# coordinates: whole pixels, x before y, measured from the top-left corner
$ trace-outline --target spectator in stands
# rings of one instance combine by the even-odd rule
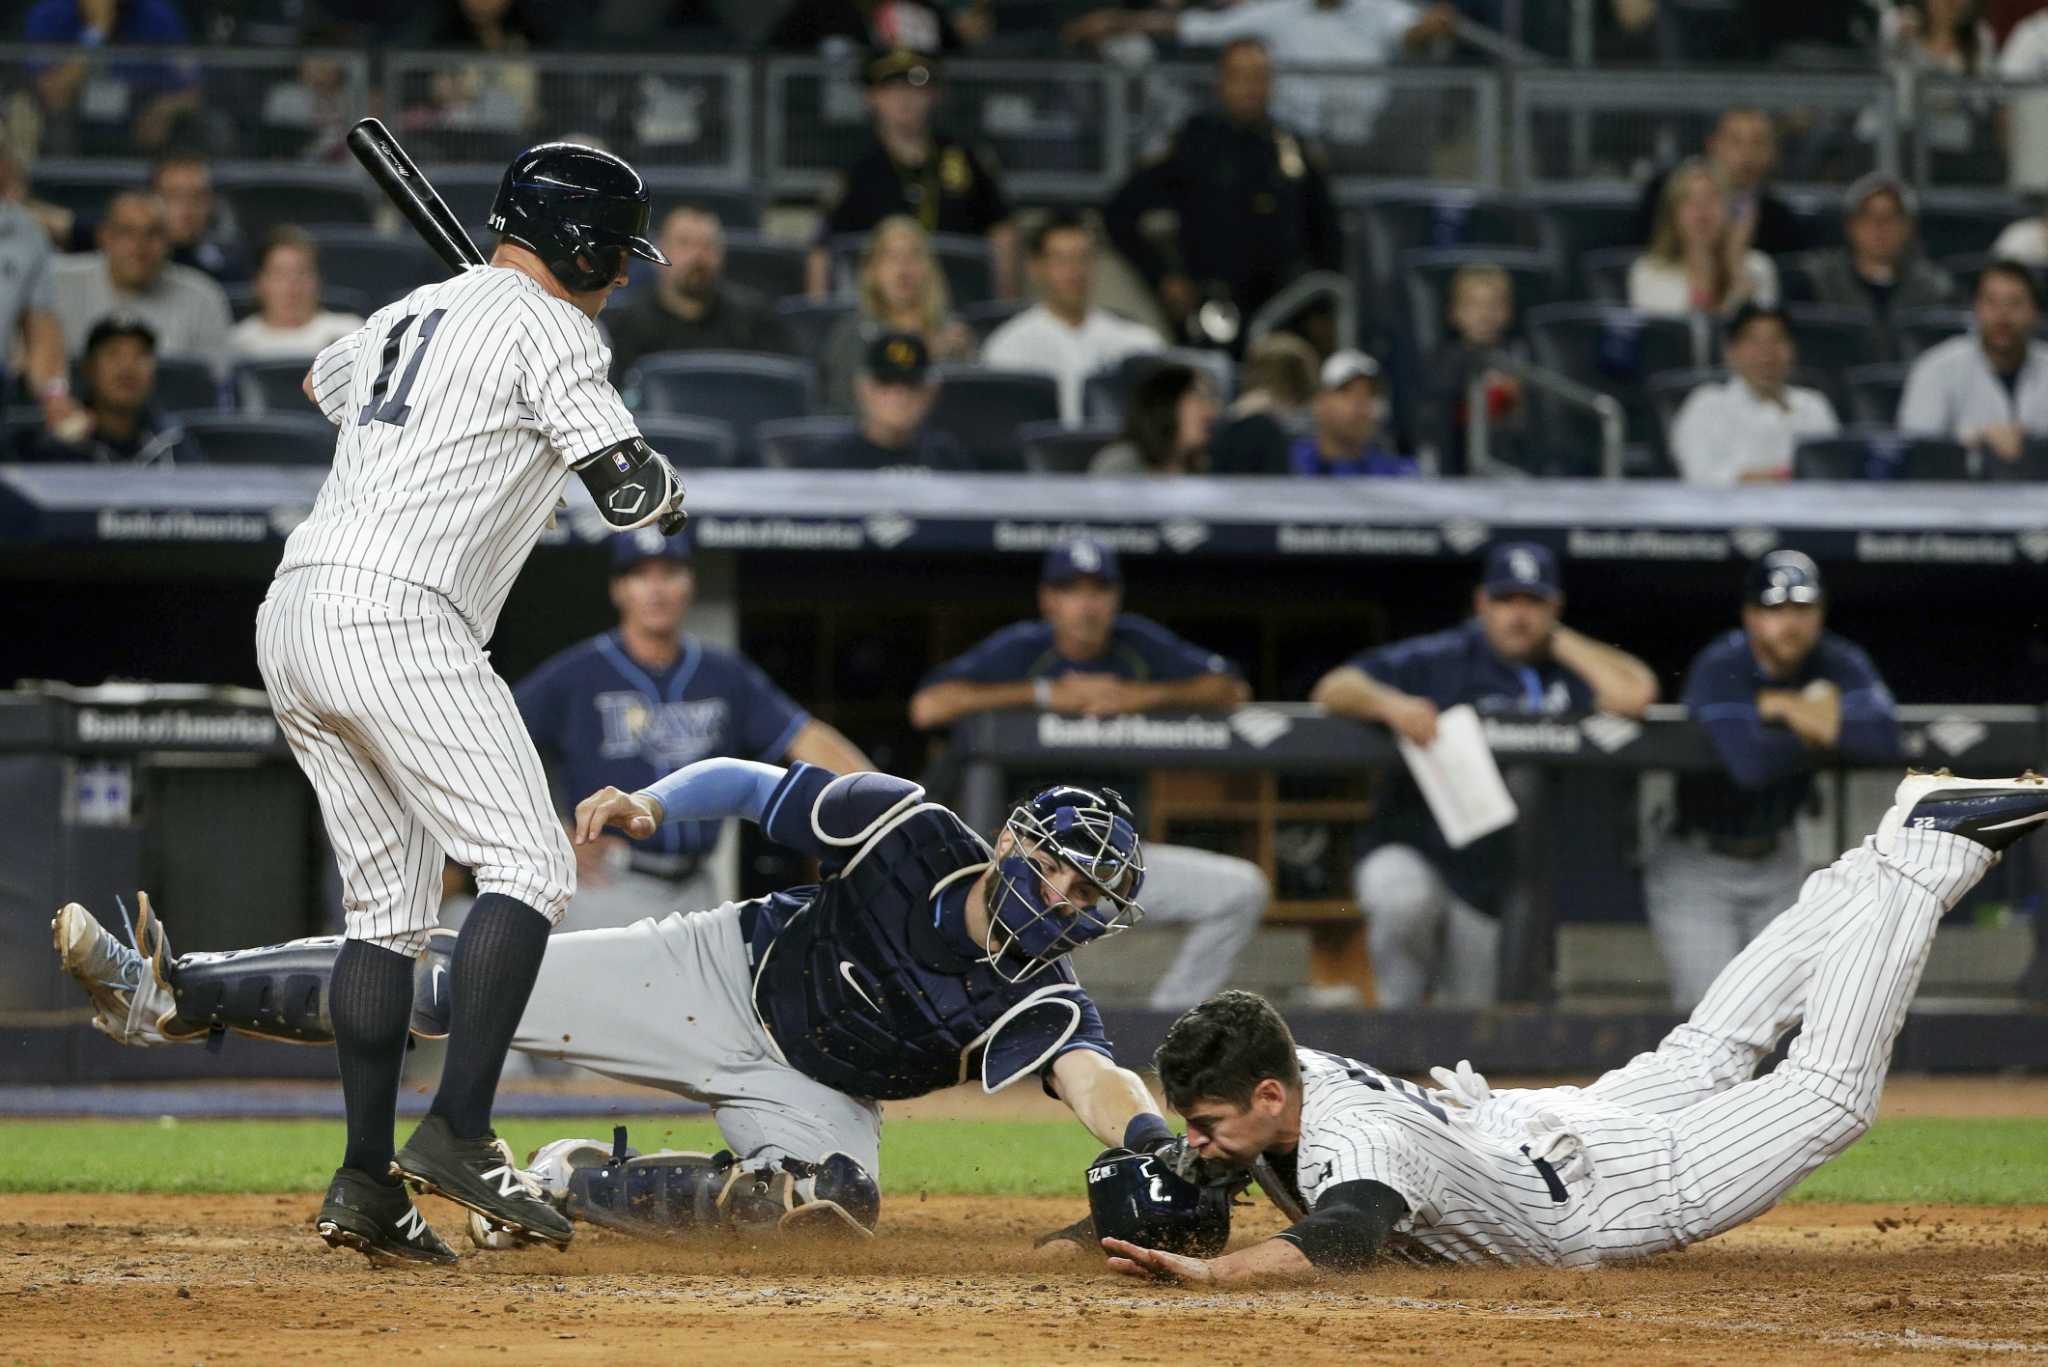
[[[1795,901],[1808,870],[1794,824],[1810,800],[1814,771],[1840,758],[1886,764],[1900,755],[1892,695],[1863,649],[1826,630],[1821,576],[1813,560],[1793,549],[1763,556],[1748,572],[1741,628],[1725,633],[1700,652],[1688,670],[1683,699],[1689,714],[1706,732],[1723,770],[1684,772],[1679,776],[1674,830],[1646,862],[1647,913],[1669,972],[1675,1009],[1689,1012],[1721,969],[1784,907]]]
[[[77,405],[70,396],[63,334],[54,311],[53,250],[43,230],[27,209],[0,196],[0,394],[18,375],[23,391],[41,407],[45,423],[54,430],[75,419]],[[9,395],[0,404],[14,402]]]
[[[974,467],[954,436],[925,426],[941,387],[931,373],[930,355],[921,337],[914,333],[889,331],[875,338],[869,345],[854,385],[860,427],[833,444],[828,468],[964,471]]]
[[[1995,259],[2014,262],[2037,269],[2048,265],[2048,195],[2037,194],[2034,198],[2038,204],[2035,212],[2008,225],[1994,242],[1990,253]],[[2048,43],[2048,23],[2043,24],[2044,43]],[[2042,19],[2048,22],[2048,11],[2043,11]],[[2048,76],[2048,66],[2044,66],[2043,74]]]
[[[60,257],[55,268],[55,311],[71,354],[79,354],[94,323],[111,314],[135,315],[150,327],[156,352],[163,357],[189,357],[204,360],[223,376],[229,357],[230,310],[221,287],[200,271],[170,262],[166,214],[160,197],[134,190],[115,195],[99,230],[100,252]]]
[[[1683,479],[1698,486],[1727,487],[1740,483],[1781,481],[1791,478],[1794,448],[1802,438],[1831,436],[1839,430],[1839,421],[1828,399],[1821,392],[1789,384],[1798,362],[1796,344],[1784,316],[1778,310],[1751,305],[1740,310],[1726,327],[1724,350],[1732,378],[1693,389],[1678,411],[1671,430],[1672,453]]]
[[[1159,335],[1150,328],[1094,306],[1093,295],[1097,251],[1093,232],[1083,218],[1057,210],[1040,223],[1028,242],[1027,265],[1039,302],[997,327],[982,346],[982,360],[987,366],[1048,374],[1058,380],[1061,418],[1070,427],[1083,422],[1083,389],[1087,377],[1132,355],[1157,351],[1163,346]]]
[[[1096,454],[1089,466],[1089,475],[1126,478],[1153,476],[1166,477],[1205,473],[1208,469],[1208,446],[1219,409],[1214,387],[1206,374],[1180,362],[1161,365],[1136,382],[1129,399],[1122,436]]]
[[[0,203],[20,206],[40,227],[58,252],[89,251],[93,247],[92,236],[81,216],[64,207],[35,197],[31,184],[28,160],[34,149],[32,129],[25,138],[19,134],[20,120],[11,129],[5,120],[0,120]]]
[[[1210,472],[1231,475],[1286,475],[1288,452],[1295,439],[1310,426],[1310,407],[1317,389],[1319,362],[1315,349],[1303,338],[1285,331],[1272,333],[1250,345],[1242,372],[1240,392],[1210,436]]]
[[[915,0],[797,0],[783,11],[766,39],[769,47],[785,52],[810,53],[849,46],[859,49],[906,50],[924,53],[954,53],[970,42],[979,42],[993,24],[986,14],[974,15],[972,11],[985,8],[985,0],[969,8],[962,24],[944,9]]]
[[[809,263],[809,293],[822,300],[831,288],[831,239],[870,231],[892,217],[907,215],[927,232],[985,237],[993,260],[996,292],[1005,298],[1016,294],[1016,233],[1009,220],[1011,208],[989,160],[967,145],[933,129],[932,116],[938,97],[939,66],[936,60],[918,51],[899,48],[879,53],[867,62],[864,73],[874,136],[868,149],[849,165],[826,212]]]
[[[427,74],[423,89],[408,90],[403,118],[407,129],[519,133],[534,125],[539,114],[540,74],[528,63],[510,60],[449,67]],[[423,6],[413,26],[410,46],[471,51],[491,57],[514,57],[548,44],[543,7],[531,0],[438,0]]]
[[[1778,137],[1770,115],[1761,109],[1737,107],[1724,112],[1704,146],[1704,159],[1716,174],[1727,200],[1728,217],[1733,223],[1753,217],[1752,246],[1771,256],[1807,250],[1812,244],[1806,228],[1787,202],[1768,186],[1778,159]],[[1651,178],[1638,202],[1638,241],[1650,241],[1665,210],[1671,171]]]
[[[1637,658],[1562,625],[1564,597],[1555,556],[1535,543],[1502,543],[1489,550],[1470,621],[1451,629],[1370,649],[1331,671],[1316,684],[1310,699],[1336,714],[1385,725],[1399,737],[1422,747],[1435,742],[1440,712],[1465,703],[1482,713],[1553,714],[1602,710],[1638,718],[1657,697],[1656,675]],[[1366,920],[1369,951],[1382,1007],[1485,1005],[1498,995],[1500,912],[1514,892],[1514,832],[1506,828],[1456,850],[1448,846],[1413,781],[1401,774],[1366,835],[1375,847],[1354,870],[1355,897]]]
[[[164,203],[171,262],[197,269],[225,285],[248,278],[247,251],[231,209],[216,198],[207,159],[191,153],[171,153],[157,159],[151,169],[150,187]]]
[[[708,350],[790,354],[794,349],[790,337],[765,296],[724,278],[725,240],[721,222],[711,210],[687,203],[668,212],[659,233],[659,245],[671,264],[661,268],[654,288],[630,292],[626,304],[604,319],[613,350],[614,382],[642,356],[658,352]]]
[[[1895,78],[1894,95],[1902,126],[1911,128],[1923,152],[1931,156],[1933,171],[1944,180],[1959,173],[1973,180],[1995,164],[1994,135],[1985,104],[1953,89],[1929,88],[1915,78],[1932,75],[1970,77],[1995,74],[1997,44],[1991,28],[1980,18],[1978,0],[1905,0],[1884,10],[1881,24],[1882,48],[1886,63]]]
[[[1200,324],[1204,304],[1227,305],[1246,323],[1274,295],[1305,271],[1342,269],[1342,232],[1324,174],[1297,132],[1269,116],[1273,61],[1262,43],[1240,38],[1224,46],[1218,60],[1217,110],[1195,114],[1181,127],[1164,157],[1137,170],[1116,193],[1104,214],[1110,240],[1151,285],[1172,324],[1186,341],[1210,346],[1225,339]],[[1172,213],[1178,226],[1170,238],[1155,240],[1142,229],[1142,220],[1163,210]]]
[[[196,447],[181,425],[157,409],[153,398],[156,378],[155,337],[147,323],[133,317],[111,316],[100,319],[90,330],[79,364],[81,409],[73,420],[32,440],[19,456],[26,461],[167,466],[201,459]]]
[[[2048,93],[2038,86],[2048,75],[2048,6],[2017,21],[1999,51],[1996,74],[2005,81],[2033,83],[2036,88],[2009,92],[2005,105],[2004,149],[2007,156],[2007,182],[2014,190],[2037,195],[2048,183]],[[2048,261],[2048,243],[2044,243],[2042,229],[2027,219],[2009,229],[1993,249],[1995,255],[2038,265]],[[2013,239],[2014,231],[2024,229],[2024,237]]]
[[[926,676],[909,703],[910,723],[921,730],[934,730],[979,712],[1024,708],[1073,716],[1110,717],[1156,711],[1228,711],[1250,700],[1251,693],[1234,664],[1135,614],[1123,612],[1122,580],[1116,552],[1104,542],[1083,536],[1055,544],[1045,553],[1038,596],[1039,619],[1008,626]],[[1144,889],[1145,925],[1188,924],[1187,939],[1150,994],[1153,1008],[1179,1010],[1208,996],[1227,984],[1238,956],[1262,922],[1271,893],[1266,875],[1249,860],[1186,846],[1147,841]]]
[[[1505,354],[1527,361],[1526,346],[1510,337],[1515,315],[1513,281],[1506,271],[1489,263],[1460,267],[1451,280],[1446,316],[1448,332],[1424,364],[1421,424],[1424,445],[1434,452],[1436,473],[1447,477],[1469,474],[1467,453],[1468,399],[1474,376],[1484,376],[1491,459],[1524,467],[1523,444],[1527,419],[1520,381],[1492,367],[1494,357]]]
[[[1847,247],[1815,253],[1808,260],[1818,302],[1870,314],[1889,337],[1892,320],[1914,311],[1944,307],[1952,301],[1955,287],[1950,276],[1920,253],[1917,237],[1917,203],[1911,191],[1895,177],[1875,172],[1860,178],[1850,186],[1844,197],[1844,230]]]
[[[950,292],[925,230],[911,217],[898,214],[877,225],[870,237],[858,273],[858,313],[841,319],[827,335],[820,363],[827,405],[836,412],[850,411],[853,405],[853,379],[873,337],[883,332],[910,332],[920,337],[934,362],[969,360],[975,343],[971,331],[952,316]]]
[[[331,343],[360,327],[364,320],[357,314],[322,310],[317,244],[302,230],[285,225],[272,231],[263,246],[253,284],[259,310],[235,325],[230,340],[237,361],[256,361],[304,358],[309,360]]]
[[[1728,314],[1749,301],[1771,307],[1778,299],[1778,277],[1770,259],[1751,245],[1757,221],[1754,208],[1731,220],[1724,185],[1711,164],[1697,160],[1681,164],[1666,181],[1664,203],[1647,252],[1633,263],[1628,277],[1629,305],[1638,312],[1657,315]]]
[[[95,65],[88,56],[31,69],[44,124],[42,146],[46,153],[81,154],[146,151],[165,146],[188,127],[201,108],[201,93],[194,70],[186,64],[125,62],[114,68],[101,68],[104,81],[117,89],[122,105],[133,114],[116,147],[95,147],[80,126],[83,121],[104,122],[86,110],[84,96]],[[30,43],[75,45],[87,51],[106,45],[182,45],[192,41],[184,19],[173,0],[39,0],[28,12],[22,35]]]
[[[1416,462],[1387,448],[1379,439],[1385,404],[1380,388],[1380,367],[1374,358],[1359,351],[1340,351],[1330,356],[1322,365],[1319,388],[1312,407],[1313,431],[1296,439],[1288,453],[1289,473],[1302,476],[1348,477],[1369,476],[1412,476],[1420,473]]]
[[[2039,320],[2039,288],[2030,270],[2013,262],[1994,262],[1978,279],[1974,302],[1974,331],[1928,348],[1910,369],[1900,404],[1898,426],[1903,432],[1949,438],[1983,449],[2008,463],[2021,459],[2027,438],[2048,435],[2048,344],[2034,339]]]
[[[1335,142],[1361,145],[1369,141],[1390,94],[1384,82],[1359,78],[1354,69],[1390,66],[1402,59],[1445,51],[1460,18],[1454,5],[1442,0],[1424,6],[1404,0],[1265,0],[1222,7],[1113,8],[1094,11],[1069,24],[1062,35],[1071,43],[1093,44],[1118,35],[1136,33],[1171,38],[1186,48],[1218,47],[1242,39],[1254,40],[1291,73],[1274,87],[1274,110],[1278,118],[1301,131]],[[1340,75],[1316,74],[1318,68],[1342,70]]]

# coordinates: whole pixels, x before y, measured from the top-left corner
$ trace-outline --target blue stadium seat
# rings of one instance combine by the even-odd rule
[[[1845,419],[1860,426],[1888,427],[1896,422],[1899,404],[1910,367],[1902,363],[1850,368],[1842,374],[1849,397],[1849,410]]]
[[[1539,216],[1539,231],[1544,250],[1572,277],[1560,283],[1575,297],[1589,297],[1592,293],[1586,282],[1576,274],[1578,264],[1587,253],[1603,249],[1630,248],[1636,237],[1637,197],[1631,189],[1620,194],[1605,191],[1582,196],[1566,191],[1549,193],[1531,202]]]
[[[858,430],[857,420],[842,416],[823,416],[779,420],[762,424],[756,431],[756,444],[764,466],[777,469],[819,470],[873,468],[864,465],[843,463],[834,449],[842,440]]]
[[[373,223],[372,189],[351,166],[339,175],[308,173],[288,167],[268,166],[251,175],[219,173],[214,177],[218,193],[228,202],[251,252],[251,270],[255,265],[254,256],[268,232],[279,226],[348,225],[367,227]]]
[[[964,305],[955,310],[956,317],[973,332],[977,345],[984,344],[991,333],[1030,306],[1025,300],[987,300]]]
[[[349,225],[313,224],[306,229],[318,244],[323,283],[357,291],[377,307],[399,298],[419,286],[448,278],[452,273],[409,229],[403,234],[386,235],[373,228]]]
[[[1988,254],[2001,232],[2020,215],[2012,204],[1955,204],[1923,199],[1919,215],[1919,237],[1922,248],[1928,256],[1937,259],[1970,254]]]
[[[1959,443],[1945,439],[1906,436],[1888,429],[1853,428],[1834,437],[1809,439],[1799,443],[1794,456],[1794,477],[1803,480],[1887,480],[1925,482],[1960,482],[1970,479],[1971,454]]]
[[[1405,305],[1417,357],[1426,359],[1446,332],[1451,281],[1459,270],[1476,265],[1494,265],[1509,274],[1514,297],[1514,314],[1519,317],[1531,308],[1550,302],[1555,297],[1556,271],[1554,260],[1544,252],[1488,247],[1410,250],[1401,255],[1398,273],[1406,288]]]
[[[1095,455],[1118,438],[1119,430],[1111,425],[1068,428],[1057,422],[1028,423],[1018,429],[1016,435],[1022,449],[1026,470],[1042,474],[1085,474]]]
[[[2048,440],[2031,439],[2026,442],[2020,460],[2009,462],[1988,454],[1982,458],[1981,475],[1985,480],[1993,482],[2020,482],[2048,484]]]
[[[374,304],[359,290],[335,285],[323,280],[319,305],[322,310],[366,316],[385,300]],[[255,314],[259,307],[253,284],[242,282],[222,286],[234,319],[238,322]]]
[[[940,366],[935,369],[941,388],[928,420],[928,426],[951,434],[967,452],[972,468],[988,471],[1020,472],[1025,466],[1018,430],[1028,424],[1056,421],[1060,415],[1056,380],[1043,374],[962,366]]]
[[[1836,372],[1887,362],[1890,358],[1883,333],[1869,313],[1820,305],[1789,305],[1784,311],[1803,366]]]
[[[1541,249],[1545,244],[1540,212],[1530,205],[1507,199],[1485,197],[1465,192],[1448,192],[1439,194],[1390,196],[1370,199],[1357,205],[1364,228],[1368,267],[1384,289],[1392,286],[1401,253],[1415,249],[1489,246]]]
[[[1539,306],[1526,314],[1522,323],[1537,364],[1614,396],[1623,406],[1629,443],[1648,454],[1642,473],[1663,473],[1661,434],[1645,383],[1650,375],[1695,367],[1699,359],[1693,324],[1689,319],[1644,315],[1608,305],[1572,303]],[[1593,473],[1592,455],[1598,450],[1598,425],[1580,409],[1565,406],[1539,390],[1533,397],[1536,443],[1544,450],[1537,467],[1551,474],[1586,475]]]
[[[258,415],[223,413],[181,415],[181,420],[208,464],[227,465],[263,464],[324,466],[331,465],[337,430],[323,418],[288,414]]]
[[[233,375],[233,388],[238,409],[248,413],[309,414],[325,420],[324,414],[305,396],[302,385],[310,363],[305,359],[244,362],[237,365]]]
[[[822,357],[827,339],[842,318],[858,312],[858,304],[849,299],[814,300],[800,294],[778,300],[774,306],[775,315],[783,324],[798,355],[815,361]]]
[[[1643,247],[1624,246],[1597,249],[1583,253],[1577,260],[1578,279],[1589,298],[1598,303],[1627,308],[1629,298],[1628,277],[1633,264],[1645,251]]]
[[[1083,390],[1083,417],[1088,423],[1116,427],[1123,423],[1128,396],[1141,380],[1166,364],[1183,364],[1206,373],[1220,402],[1227,404],[1236,395],[1237,377],[1236,365],[1227,353],[1207,349],[1175,347],[1156,352],[1135,354],[1085,379]]]
[[[725,235],[726,243],[724,277],[773,298],[805,294],[807,286],[807,261],[809,249],[805,244],[752,232],[729,231]]]
[[[809,415],[814,405],[817,375],[809,362],[783,357],[730,352],[668,352],[645,356],[625,374],[622,390],[636,412],[715,419],[730,424],[743,457],[752,453],[755,429],[764,422]]]
[[[636,414],[636,425],[647,442],[670,460],[687,481],[691,470],[732,468],[740,464],[740,450],[730,424],[719,420],[660,414]]]
[[[225,407],[223,390],[216,378],[210,362],[188,357],[159,357],[156,364],[157,375],[153,400],[158,407],[173,412],[217,412]]]

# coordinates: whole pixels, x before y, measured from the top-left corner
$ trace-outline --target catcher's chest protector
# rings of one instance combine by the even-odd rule
[[[977,877],[991,856],[985,844],[952,813],[935,807],[915,814],[869,841],[780,932],[758,967],[754,1002],[791,1065],[815,1079],[848,1094],[884,1100],[913,1097],[958,1084],[1009,1013],[1034,998],[1080,992],[1064,961],[1021,983],[1007,983],[978,959],[968,957],[935,926],[935,888],[957,886]],[[1021,1073],[987,1081],[991,1089]]]

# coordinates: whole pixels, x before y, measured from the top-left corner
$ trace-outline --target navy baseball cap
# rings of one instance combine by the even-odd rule
[[[1777,550],[1766,555],[1750,566],[1746,579],[1745,600],[1748,604],[1769,608],[1792,604],[1817,604],[1823,600],[1825,593],[1821,575],[1816,563],[1807,554],[1794,550]]]
[[[687,530],[666,537],[657,527],[651,525],[615,535],[611,539],[611,572],[615,575],[623,574],[647,559],[665,559],[688,565],[692,560],[692,548]]]
[[[1532,542],[1507,542],[1492,547],[1487,554],[1481,588],[1490,597],[1526,595],[1556,600],[1563,595],[1561,577],[1555,556],[1548,547]]]
[[[1086,536],[1067,539],[1052,546],[1046,553],[1041,574],[1041,583],[1062,586],[1082,577],[1093,577],[1110,584],[1121,583],[1121,574],[1117,556],[1113,548],[1099,540]]]
[[[929,351],[923,339],[914,333],[900,332],[885,332],[874,338],[865,351],[862,369],[871,380],[881,384],[922,385],[929,379],[931,365]]]

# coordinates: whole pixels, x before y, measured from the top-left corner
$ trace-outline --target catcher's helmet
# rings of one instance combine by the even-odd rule
[[[628,253],[664,265],[670,262],[648,237],[651,198],[643,179],[629,164],[611,153],[575,143],[558,142],[536,145],[521,153],[507,166],[491,210],[489,225],[501,237],[535,252],[567,289],[580,292],[598,289],[617,277]]]

